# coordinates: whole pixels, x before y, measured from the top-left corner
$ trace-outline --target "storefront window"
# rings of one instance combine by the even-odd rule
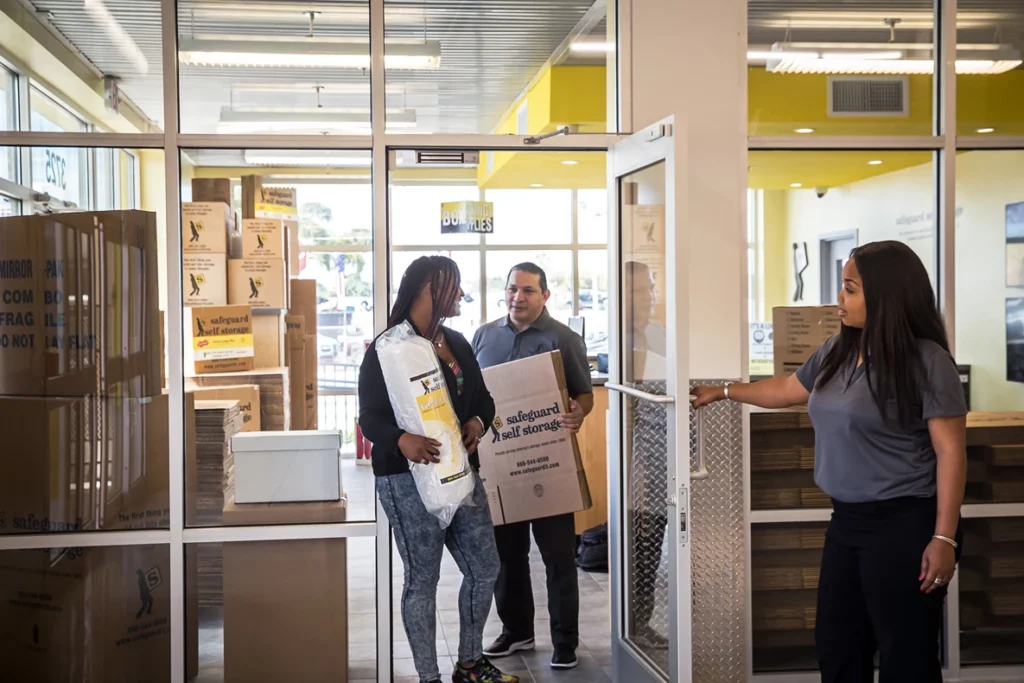
[[[51,198],[68,203],[77,208],[89,208],[89,152],[85,149],[33,147],[31,151],[31,185],[34,190],[48,194]],[[30,89],[30,129],[39,132],[84,132],[89,127],[81,118],[34,86]]]
[[[1014,135],[1024,135],[1024,109],[1021,105],[1021,94],[1024,90],[1024,4],[1002,0],[978,0],[973,2],[959,4],[957,12],[957,78],[956,87],[958,136]],[[978,66],[971,72],[960,67],[970,59]]]
[[[486,237],[487,245],[528,245],[569,244],[572,239],[572,193],[568,190],[528,189],[500,189],[486,191],[486,200],[494,204],[495,224],[494,233]],[[497,227],[500,215],[501,228]]]

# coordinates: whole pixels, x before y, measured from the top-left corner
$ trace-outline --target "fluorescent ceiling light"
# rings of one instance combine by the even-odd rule
[[[748,50],[748,62],[765,62],[766,70],[773,73],[810,74],[908,75],[920,74],[925,75],[934,73],[935,66],[932,45],[926,44],[878,43],[775,43],[770,50]],[[956,73],[975,75],[998,74],[1017,68],[1023,63],[1020,52],[1008,45],[988,44],[963,44],[957,46]]]
[[[586,41],[571,42],[570,49],[572,52],[593,54],[598,53],[609,53],[613,52],[615,47],[613,43],[608,42]]]
[[[369,168],[371,164],[371,156],[363,152],[350,152],[327,150],[299,150],[295,151],[273,150],[245,150],[243,154],[246,164],[258,166],[293,166],[347,168]]]
[[[794,130],[798,134],[810,134],[814,132],[814,128],[799,128]]]
[[[368,69],[370,65],[369,43],[365,42],[342,41],[316,38],[277,40],[271,38],[239,39],[227,37],[189,38],[181,37],[179,41],[179,63],[186,66],[209,67],[324,68]],[[415,43],[389,42],[386,47],[385,67],[389,69],[424,70],[438,69],[440,61],[440,44],[437,40]]]
[[[802,183],[791,183],[790,187],[793,188],[800,188],[802,187]]]
[[[577,165],[579,162],[575,160],[565,160],[561,162],[564,165],[570,166]]]
[[[883,163],[883,161],[879,160],[872,160],[868,162],[868,165],[876,166],[884,164]]]
[[[365,132],[370,126],[369,110],[344,110],[323,108],[311,109],[240,109],[222,108],[218,131],[223,133],[296,132],[319,132],[356,131]],[[414,110],[387,110],[387,125],[392,128],[413,127],[416,123],[416,115]]]
[[[985,128],[979,128],[976,132],[980,134],[988,134],[993,133],[996,129],[989,127]]]
[[[531,188],[540,188],[544,187],[544,185],[540,183],[535,183],[530,185]]]
[[[110,41],[126,60],[132,63],[140,75],[148,74],[149,67],[148,62],[136,43],[106,7],[102,0],[84,0],[84,7],[89,15],[104,29]]]

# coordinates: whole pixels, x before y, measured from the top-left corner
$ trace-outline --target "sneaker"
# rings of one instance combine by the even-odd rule
[[[518,651],[534,650],[536,640],[532,637],[526,638],[516,638],[510,635],[502,633],[489,647],[484,649],[484,653],[487,657],[498,658],[508,656]]]
[[[551,662],[552,669],[571,669],[577,667],[579,662],[574,648],[563,646],[556,646]]]
[[[452,676],[453,683],[519,683],[519,678],[510,674],[503,673],[491,664],[486,657],[482,657],[471,669],[465,669],[461,664],[457,664]]]

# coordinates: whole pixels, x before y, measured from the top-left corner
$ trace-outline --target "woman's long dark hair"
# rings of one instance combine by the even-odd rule
[[[866,308],[866,321],[862,330],[843,325],[837,342],[823,360],[818,384],[825,387],[844,368],[852,368],[861,355],[871,392],[884,420],[890,421],[889,402],[894,401],[900,426],[908,428],[920,405],[920,391],[927,388],[928,379],[924,371],[919,348],[919,341],[930,340],[949,352],[948,338],[927,271],[919,258],[911,248],[901,242],[883,241],[864,245],[853,250],[851,256],[861,277]]]
[[[458,267],[452,259],[437,255],[419,257],[410,264],[402,278],[394,305],[391,311],[388,324],[389,329],[408,319],[413,304],[423,287],[429,284],[431,288],[432,316],[428,330],[418,330],[424,337],[431,340],[435,339],[443,321],[458,299],[461,277]]]

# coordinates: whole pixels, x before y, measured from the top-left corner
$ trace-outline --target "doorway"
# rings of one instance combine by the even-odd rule
[[[821,260],[820,283],[820,303],[825,304],[833,301],[841,288],[843,280],[842,271],[851,253],[857,246],[857,231],[851,231],[824,236],[820,240],[820,256]]]

